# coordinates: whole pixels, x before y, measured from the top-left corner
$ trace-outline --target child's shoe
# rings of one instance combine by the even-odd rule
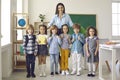
[[[33,73],[32,76],[34,78],[37,76]]]
[[[32,76],[29,74],[27,74],[26,77],[29,78]]]
[[[71,73],[71,75],[77,74],[76,73],[76,71],[74,69]]]
[[[41,78],[43,76],[41,72],[39,75]]]
[[[91,75],[91,77],[95,77],[95,73],[94,71]]]
[[[53,76],[54,76],[54,73],[52,71],[50,75]]]
[[[67,69],[65,72],[66,75],[69,75],[69,73]]]
[[[43,77],[46,77],[46,73],[44,71],[43,73]]]
[[[79,70],[78,72],[77,70],[77,76],[80,76],[81,75]]]
[[[61,75],[65,75],[65,71],[62,71]]]
[[[60,73],[56,72],[54,73],[57,75]]]

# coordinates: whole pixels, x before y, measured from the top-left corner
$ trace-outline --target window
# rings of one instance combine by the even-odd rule
[[[17,0],[17,13],[22,13],[22,1],[24,0]]]
[[[112,5],[112,36],[120,36],[120,2],[113,2]]]
[[[1,32],[2,36],[3,36],[1,40],[1,44],[2,46],[10,43],[10,14],[11,16],[10,12],[10,8],[11,4],[10,6],[10,0],[1,0]]]

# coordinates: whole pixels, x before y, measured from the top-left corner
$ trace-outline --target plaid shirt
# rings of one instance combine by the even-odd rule
[[[23,37],[23,49],[24,49],[24,53],[26,53],[26,54],[34,54],[34,53],[37,53],[38,49],[37,47],[36,37],[34,37],[35,35],[26,35]],[[27,36],[29,37],[27,38]],[[35,39],[34,38],[35,38]],[[28,40],[27,40],[28,39]]]

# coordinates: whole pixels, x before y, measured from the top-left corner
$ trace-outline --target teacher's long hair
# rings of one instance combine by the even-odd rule
[[[65,13],[65,7],[63,3],[58,3],[56,7],[56,11],[55,14],[59,14],[58,7],[59,5],[63,6],[64,10],[63,9],[63,13]]]

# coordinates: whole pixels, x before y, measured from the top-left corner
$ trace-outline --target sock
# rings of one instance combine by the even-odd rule
[[[91,74],[92,68],[91,63],[88,63],[88,66],[89,74]]]
[[[92,63],[92,66],[93,70],[92,74],[96,74],[95,73],[96,66],[95,63]]]

